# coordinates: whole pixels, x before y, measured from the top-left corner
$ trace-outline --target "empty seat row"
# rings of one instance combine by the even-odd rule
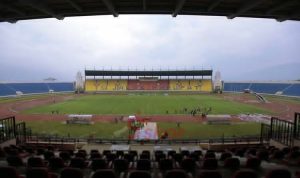
[[[7,178],[26,178],[43,178],[82,178],[86,177],[97,178],[119,178],[117,177],[124,178],[152,178],[156,177],[165,178],[194,178],[192,177],[199,178],[223,178],[223,174],[218,171],[205,170],[200,171],[194,176],[184,171],[185,170],[177,169],[168,171],[163,174],[159,173],[155,175],[148,171],[144,171],[140,170],[130,171],[129,173],[118,176],[113,170],[109,169],[104,169],[93,172],[90,176],[85,176],[81,169],[75,168],[66,168],[62,170],[60,174],[51,173],[45,168],[32,168],[27,170],[25,175],[20,175],[14,167],[0,167],[0,177]],[[287,170],[283,169],[276,169],[269,171],[265,178],[290,178],[292,177],[291,173]],[[239,170],[234,173],[231,178],[259,178],[258,174],[252,170]]]

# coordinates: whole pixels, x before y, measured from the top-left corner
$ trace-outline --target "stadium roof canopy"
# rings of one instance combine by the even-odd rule
[[[171,71],[115,71],[97,70],[85,70],[85,76],[212,76],[212,70],[187,70],[175,71],[177,70]]]
[[[0,0],[0,22],[9,22],[14,23],[20,20],[32,19],[53,18],[61,20],[66,17],[79,16],[104,15],[112,15],[116,17],[120,14],[171,14],[174,18],[178,15],[197,15],[220,16],[225,16],[229,19],[232,19],[236,17],[243,17],[266,18],[276,19],[277,21],[294,20],[300,20],[300,5],[299,0]]]

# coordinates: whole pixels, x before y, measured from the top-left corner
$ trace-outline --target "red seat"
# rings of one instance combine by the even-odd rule
[[[94,152],[90,154],[90,159],[101,158],[102,158],[102,155],[100,153],[96,153]]]
[[[129,162],[134,162],[134,156],[135,158],[134,154],[129,153],[125,153],[123,157],[125,159]]]
[[[202,168],[205,169],[211,170],[219,168],[218,167],[218,163],[217,159],[213,158],[207,158],[209,159],[205,159],[203,163]]]
[[[214,152],[207,152],[204,156],[205,159],[214,158],[216,158],[216,156]]]
[[[256,158],[248,158],[246,162],[246,167],[252,169],[258,169],[260,167],[261,161],[260,159]]]
[[[140,154],[140,159],[146,159],[150,160],[150,154],[149,154],[144,153]]]
[[[139,170],[150,170],[151,168],[151,161],[147,159],[141,159],[137,161],[137,164],[136,169]]]
[[[101,170],[97,170],[93,175],[92,178],[117,178],[117,177],[114,171],[110,169],[105,169]]]
[[[79,168],[65,168],[61,171],[61,175],[60,178],[83,178],[84,176],[82,172]]]
[[[7,162],[9,166],[17,167],[22,166],[24,166],[23,160],[18,156],[8,156],[7,158]]]
[[[95,171],[99,169],[105,169],[109,168],[108,165],[107,161],[105,159],[99,158],[95,158],[97,159],[93,159],[91,165],[91,169],[92,167],[93,171]]]
[[[134,157],[138,156],[138,154],[136,150],[130,150],[129,153],[130,154],[134,156]]]
[[[197,178],[222,178],[222,176],[219,171],[201,171],[200,173],[199,171]]]
[[[65,167],[63,159],[58,157],[54,157],[50,159],[49,162],[49,167],[53,170],[60,169]]]
[[[291,178],[291,175],[290,171],[289,171],[285,169],[275,169],[270,171],[269,171],[266,176],[266,178]]]
[[[258,176],[256,172],[251,170],[241,170],[236,172],[235,172],[232,178],[258,178]]]
[[[53,151],[47,151],[45,152],[44,153],[44,158],[45,160],[49,160],[56,155],[54,153]]]
[[[159,153],[155,153],[155,161],[159,162],[161,159],[166,159],[166,155],[163,153],[157,152]]]
[[[59,153],[59,157],[63,159],[65,161],[69,161],[71,158],[71,156],[69,152],[65,151]]]
[[[27,168],[26,174],[26,178],[49,178],[50,176],[48,172],[47,168],[29,168],[28,170]]]
[[[163,171],[170,170],[174,168],[173,164],[173,160],[169,159],[161,159],[159,163],[159,169]]]
[[[115,159],[113,164],[114,168],[115,171],[120,172],[127,171],[128,169],[128,165],[129,167],[128,161],[124,159]]]
[[[240,168],[240,160],[237,158],[227,158],[224,163],[224,167],[228,169],[236,170]]]
[[[27,166],[32,167],[45,167],[44,160],[43,162],[42,158],[38,157],[30,157],[27,161]]]
[[[127,178],[151,178],[151,176],[150,172],[146,171],[136,170],[137,171],[133,171],[129,172]]]
[[[0,167],[0,177],[3,178],[20,178],[20,177],[17,171],[14,167],[6,166],[2,167]]]
[[[196,168],[196,163],[194,159],[190,158],[185,158],[187,159],[183,159],[180,165],[182,169],[184,169],[186,171],[190,172],[194,172]]]
[[[182,159],[183,159],[183,155],[180,153],[175,153],[173,156],[173,158],[176,162],[181,163]]]
[[[232,154],[228,152],[225,152],[221,154],[220,161],[224,161],[228,158],[231,158],[232,156]]]
[[[83,169],[84,168],[86,167],[86,164],[83,158],[79,157],[78,157],[71,159],[70,166],[70,167]]]
[[[183,170],[182,170],[176,169],[178,170],[170,170],[166,172],[165,177],[166,178],[188,178],[188,177],[187,173]]]

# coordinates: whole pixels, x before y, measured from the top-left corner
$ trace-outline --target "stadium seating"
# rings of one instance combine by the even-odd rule
[[[237,150],[243,150],[243,156],[233,156],[238,151],[235,149],[228,149],[218,152],[211,150],[187,151],[177,151],[173,150],[169,155],[166,151],[158,150],[152,153],[148,150],[115,151],[105,150],[102,155],[97,149],[88,151],[84,150],[78,150],[62,151],[49,147],[35,149],[25,146],[11,146],[5,147],[0,150],[4,151],[3,155],[0,159],[0,177],[17,178],[25,177],[70,178],[91,178],[108,177],[117,178],[154,177],[158,176],[162,178],[172,177],[201,178],[253,178],[257,177],[266,178],[293,178],[298,176],[299,165],[292,165],[289,161],[291,156],[299,161],[300,157],[299,147],[295,147],[290,149],[280,149],[272,147],[257,146],[255,147],[244,147]],[[280,161],[272,162],[272,159],[266,160],[260,158],[262,153],[266,154],[265,157],[272,158],[279,150],[283,155],[277,157]],[[58,157],[64,153],[69,153],[71,160],[64,160]],[[39,154],[43,152],[53,152],[54,156],[47,160],[45,154]],[[133,158],[130,162],[124,158],[128,154],[132,154]],[[151,159],[142,159],[142,155],[149,155]],[[97,154],[96,158],[92,158],[91,154]],[[182,159],[176,160],[179,154]],[[119,155],[116,157],[111,157],[111,155]],[[9,155],[14,152],[16,155]],[[167,157],[160,156],[162,155],[168,155]],[[195,155],[199,156],[195,160]]]
[[[65,82],[67,83],[1,83],[0,86],[0,96],[16,95],[16,92],[19,91],[23,93],[24,94],[32,94],[45,93],[49,93],[50,91],[57,92],[67,92],[74,91],[74,85],[73,83],[69,83]]]
[[[284,96],[285,95],[292,96],[300,96],[300,85],[299,83],[297,84],[293,84],[291,85],[283,91]]]
[[[212,84],[211,80],[206,79],[200,80],[133,80],[135,79],[129,80],[119,80],[113,79],[109,80],[95,79],[97,80],[89,79],[85,81],[85,91],[90,92],[102,91],[106,91],[137,90],[163,90],[186,91],[194,91],[211,92],[212,90]]]
[[[168,80],[162,80],[152,81],[128,80],[128,83],[127,90],[168,90],[169,86],[168,86],[169,84]]]
[[[127,88],[127,80],[94,80],[88,79],[90,80],[86,80],[85,85],[85,91],[89,92],[102,91],[119,91],[126,90]]]
[[[85,91],[97,91],[97,85],[96,81],[92,80],[86,80],[85,83]]]
[[[170,80],[169,85],[169,90],[182,91],[196,91],[211,92],[212,90],[212,85],[211,80],[205,79],[201,80]]]
[[[15,168],[13,167],[7,167],[3,166],[1,167],[0,168],[0,177],[15,178],[21,178],[19,174]]]
[[[244,92],[245,89],[249,89],[254,92],[258,93],[273,94],[278,94],[278,92],[283,95],[294,96],[300,96],[300,83],[229,83],[225,82],[223,88],[225,92]]]
[[[15,95],[16,93],[16,92],[12,87],[11,89],[8,85],[0,83],[0,96],[4,96]]]

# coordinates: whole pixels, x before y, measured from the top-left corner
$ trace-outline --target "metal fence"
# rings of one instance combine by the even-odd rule
[[[8,117],[6,118],[0,119],[0,143],[3,143],[4,142],[15,138],[15,117]]]
[[[224,144],[228,143],[237,144],[244,143],[242,144],[260,143],[262,138],[258,135],[251,136],[237,137],[221,137],[205,139],[169,139],[147,140],[138,140],[122,139],[118,139],[96,138],[90,138],[86,137],[82,138],[72,137],[48,136],[44,135],[32,135],[28,141],[32,143],[50,143],[48,144],[55,143],[59,144],[70,143],[83,143],[81,142],[88,143],[109,144],[194,144],[207,143],[214,144],[212,143]]]
[[[300,113],[295,113],[294,126],[294,138],[300,140]]]
[[[261,141],[263,144],[266,140],[267,143],[270,139],[271,137],[271,126],[267,124],[263,123],[261,123]]]
[[[22,144],[26,143],[27,138],[26,134],[27,136],[26,130],[26,126],[25,122],[20,122],[22,123],[17,123],[15,126],[15,131],[16,143],[18,144]]]
[[[288,146],[292,146],[293,145],[294,129],[294,123],[289,121],[278,119],[279,118],[272,117],[271,120],[271,135],[273,140],[277,140],[276,141]]]
[[[251,143],[255,142],[263,143],[267,142],[272,139],[288,146],[293,146],[294,139],[300,139],[300,113],[295,113],[294,122],[283,120],[273,117],[271,119],[271,123],[270,125],[262,123],[261,126],[261,134],[259,135],[239,137],[224,137],[201,139],[171,139],[149,140],[140,140],[118,139],[92,138],[87,137],[83,138],[76,138],[55,136],[39,135],[32,135],[31,129],[26,127],[25,122],[15,123],[15,116],[0,119],[0,143],[7,141],[7,140],[16,139],[17,144],[22,144],[28,141],[32,142],[63,143],[77,143],[81,142],[94,143],[101,143],[124,144],[138,143],[145,144],[174,144],[197,143],[197,144],[204,143],[219,143],[223,144],[228,143]]]

